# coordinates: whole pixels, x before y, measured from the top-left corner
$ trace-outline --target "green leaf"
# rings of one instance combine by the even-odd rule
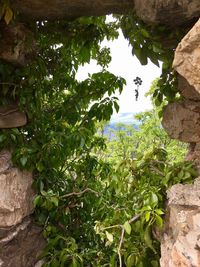
[[[13,13],[12,9],[8,6],[7,5],[5,12],[4,19],[7,24],[9,24],[13,17]]]
[[[137,263],[136,267],[145,267],[147,266],[144,266],[143,262],[141,261]]]
[[[134,267],[135,265],[135,261],[136,257],[135,254],[130,254],[132,255],[129,255],[126,261],[126,267]]]
[[[152,192],[151,193],[151,204],[153,205],[157,205],[158,201],[158,198],[156,194]]]
[[[16,136],[13,134],[11,134],[11,138],[15,143],[16,139]]]
[[[34,206],[34,207],[38,206],[39,202],[40,204],[41,196],[39,195],[35,197],[33,202]]]
[[[0,143],[4,141],[5,141],[6,137],[5,135],[1,134],[0,137]]]
[[[134,53],[142,65],[146,65],[148,61],[147,58],[145,50],[142,48],[138,48],[140,49],[134,49]]]
[[[57,260],[59,259],[54,258],[51,262],[51,267],[59,267],[60,265],[59,261]]]
[[[39,172],[42,172],[44,170],[44,166],[43,166],[42,162],[38,162],[37,164],[36,162],[36,167]]]
[[[160,227],[164,226],[163,225],[163,219],[158,215],[156,215],[156,224]]]
[[[164,213],[161,209],[155,209],[156,214],[161,215],[165,214]]]
[[[57,208],[58,206],[59,201],[57,197],[52,196],[50,199],[51,203],[52,202]]]
[[[114,106],[117,113],[119,112],[119,108],[120,108],[117,102],[114,102]]]
[[[148,248],[149,247],[155,254],[156,252],[156,251],[154,247],[153,246],[151,235],[151,227],[149,226],[147,226],[144,233],[144,240]]]
[[[145,215],[145,219],[147,223],[150,219],[151,212],[146,212]]]
[[[20,158],[21,165],[24,167],[26,165],[27,161],[27,157],[25,156],[24,156]]]
[[[159,267],[160,266],[158,262],[159,261],[154,260],[152,261],[151,262],[152,267]]]
[[[107,231],[105,232],[106,234],[106,236],[108,240],[112,243],[114,239],[112,234]]]
[[[84,63],[85,62],[89,62],[90,60],[90,49],[88,47],[84,46],[83,46],[80,51],[80,55]]]
[[[141,32],[143,36],[149,38],[150,36],[150,35],[146,29],[142,28],[141,28],[140,32]]]
[[[128,221],[126,221],[123,226],[126,232],[126,233],[130,235],[131,233],[131,226]]]
[[[80,266],[76,258],[74,256],[72,262],[71,267],[79,267]]]

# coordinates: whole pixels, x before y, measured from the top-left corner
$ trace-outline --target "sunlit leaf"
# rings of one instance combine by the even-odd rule
[[[129,222],[127,221],[126,221],[123,226],[125,230],[127,233],[128,234],[130,235],[131,233],[131,226]]]
[[[114,238],[113,239],[113,235],[107,231],[105,232],[106,234],[106,236],[108,240],[112,243]]]
[[[12,9],[8,6],[7,5],[5,12],[4,19],[7,24],[9,24],[13,17],[13,13]]]

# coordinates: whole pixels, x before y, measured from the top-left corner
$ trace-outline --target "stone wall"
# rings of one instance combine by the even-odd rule
[[[200,178],[197,178],[193,185],[176,185],[171,188],[168,192],[168,211],[166,223],[165,228],[165,232],[162,239],[161,252],[162,256],[161,261],[161,266],[166,267],[196,267],[200,266]]]
[[[10,0],[11,6],[15,14],[19,14],[18,19],[23,23],[15,23],[8,25],[1,21],[0,26],[1,37],[0,42],[0,59],[18,66],[23,66],[33,61],[31,60],[36,57],[37,51],[36,43],[30,30],[25,26],[29,20],[57,20],[65,18],[72,18],[85,15],[102,15],[110,13],[125,13],[134,7],[137,14],[142,20],[150,24],[164,24],[171,28],[180,25],[189,25],[200,16],[200,0],[136,0],[118,1],[114,0],[98,1],[67,1],[53,0],[49,1],[31,0]],[[40,266],[35,257],[45,244],[41,234],[41,229],[34,224],[31,218],[33,210],[32,201],[34,193],[31,187],[32,181],[32,174],[28,172],[19,170],[12,165],[10,151],[0,151],[0,267],[25,267]],[[175,54],[174,67],[179,74],[178,81],[178,87],[183,98],[181,102],[172,104],[165,109],[163,121],[163,126],[171,137],[190,144],[190,150],[187,157],[195,162],[200,172],[200,54],[200,22],[198,21],[194,27],[186,36],[178,46]],[[200,266],[200,243],[199,239],[200,233],[200,178],[198,178],[193,185],[175,185],[168,192],[168,202],[165,229],[161,243],[161,267],[167,267],[195,267]],[[0,107],[0,128],[6,128],[21,127],[27,123],[26,114],[18,108],[17,103],[11,103],[6,107]],[[26,44],[32,43],[31,47]]]
[[[170,104],[164,111],[163,126],[171,137],[190,144],[190,150],[187,156],[188,160],[193,160],[196,164],[198,171],[200,175],[200,63],[200,19],[183,39],[176,49],[174,62],[173,64],[174,68],[178,73],[178,85],[180,93],[184,99],[177,103]],[[197,178],[193,185],[174,185],[168,192],[168,201],[165,228],[161,242],[161,267],[200,267],[200,178]]]
[[[33,178],[32,177],[32,173],[27,171],[22,171],[15,167],[13,165],[11,161],[11,153],[7,150],[0,151],[0,267],[33,267],[37,261],[37,254],[44,246],[44,241],[41,234],[41,229],[32,223],[31,215],[33,211],[33,201],[34,193],[32,187]]]

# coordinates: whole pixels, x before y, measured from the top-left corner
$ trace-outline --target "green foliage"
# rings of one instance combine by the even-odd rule
[[[121,124],[117,125],[115,134],[113,139],[107,141],[107,148],[104,153],[100,152],[100,157],[110,162],[113,167],[112,175],[107,179],[107,187],[112,197],[110,201],[109,207],[113,209],[111,215],[108,210],[107,215],[105,219],[96,221],[95,231],[100,235],[102,240],[105,240],[107,246],[111,246],[114,251],[118,252],[119,257],[126,266],[159,266],[159,246],[152,233],[156,230],[162,232],[163,219],[166,197],[166,189],[176,183],[191,183],[196,175],[193,164],[183,160],[186,150],[186,146],[168,137],[162,128],[156,111],[151,111],[138,114],[134,117],[138,120],[138,128]],[[119,251],[120,241],[122,237],[123,229],[125,230],[123,241],[123,247]],[[116,261],[116,266],[119,266]]]
[[[120,123],[116,125],[115,131],[111,130],[107,136],[114,135],[114,138],[109,141],[107,145],[107,152],[102,155],[102,158],[106,159],[115,164],[124,160],[139,158],[144,160],[155,153],[157,148],[162,148],[160,149],[166,150],[166,159],[168,163],[172,163],[180,162],[184,157],[187,151],[187,145],[185,144],[169,138],[169,137],[162,127],[161,124],[161,120],[159,117],[159,109],[155,110],[138,113],[135,116],[136,124],[128,125]],[[139,127],[139,130],[136,128]],[[179,153],[176,152],[179,151]]]
[[[162,63],[162,73],[158,81],[156,89],[153,96],[155,101],[156,106],[160,106],[164,101],[171,102],[176,100],[177,92],[177,87],[176,74],[172,69],[172,65],[174,50],[177,47],[178,43],[186,33],[186,29],[181,28],[176,28],[175,30],[169,29],[165,26],[161,25],[148,25],[141,21],[135,14],[128,15],[119,17],[121,26],[124,36],[128,39],[130,44],[132,47],[132,54],[136,56],[142,65],[146,65],[150,59],[152,63],[158,66]]]
[[[105,17],[80,18],[70,22],[62,21],[54,22],[44,21],[29,25],[35,33],[38,48],[38,57],[32,64],[20,69],[0,61],[0,80],[1,104],[5,105],[13,101],[19,101],[20,108],[26,112],[28,117],[28,123],[24,128],[2,130],[0,134],[0,149],[9,148],[13,149],[13,162],[21,168],[33,171],[34,175],[34,187],[38,193],[34,200],[36,222],[43,227],[43,234],[47,241],[47,246],[40,256],[45,258],[44,266],[92,266],[97,267],[134,266],[138,267],[147,266],[158,266],[159,256],[159,243],[153,239],[152,230],[155,226],[162,227],[165,195],[166,188],[177,182],[191,181],[195,175],[192,164],[184,162],[180,163],[181,155],[181,146],[170,141],[166,136],[161,128],[156,113],[144,113],[137,116],[140,123],[140,130],[119,125],[116,134],[116,139],[107,142],[103,136],[98,136],[96,125],[109,120],[114,109],[118,111],[117,98],[112,95],[118,90],[122,91],[125,81],[122,77],[118,77],[106,70],[111,59],[108,48],[100,46],[105,37],[109,40],[117,38],[119,25],[123,25],[123,31],[129,33],[128,25],[134,26],[135,38],[129,37],[135,53],[144,64],[149,57],[156,65],[159,60],[164,60],[165,55],[161,48],[145,29],[143,24],[126,17],[107,24]],[[79,66],[89,62],[93,58],[101,67],[101,71],[88,76],[86,80],[79,82],[76,77]],[[173,84],[173,78],[166,70],[166,77],[162,83]],[[178,146],[179,156],[174,152]]]

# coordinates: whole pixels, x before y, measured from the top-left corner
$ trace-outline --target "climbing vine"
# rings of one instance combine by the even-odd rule
[[[160,106],[165,99],[166,104],[167,103],[175,101],[178,95],[177,86],[176,74],[172,68],[172,63],[175,49],[182,38],[185,34],[187,30],[182,28],[177,28],[173,30],[169,29],[165,26],[161,25],[157,25],[155,26],[146,24],[142,21],[134,14],[129,15],[120,17],[120,23],[124,36],[128,39],[130,44],[132,47],[132,54],[137,57],[142,65],[146,65],[149,59],[153,63],[158,66],[162,65],[162,71],[159,81],[158,79],[157,87],[153,93],[153,101],[155,102],[156,106]]]
[[[174,165],[166,163],[167,156],[165,149],[159,149],[155,147],[144,157],[138,155],[134,160],[129,158],[119,163],[105,160],[100,153],[106,149],[106,143],[104,137],[98,135],[97,123],[109,120],[114,110],[119,111],[117,98],[113,95],[117,90],[121,93],[126,82],[122,77],[118,77],[111,73],[107,69],[111,59],[109,48],[100,46],[105,37],[109,40],[117,38],[119,27],[123,30],[125,36],[133,47],[133,54],[137,56],[142,64],[147,64],[148,57],[154,64],[159,65],[159,61],[163,62],[163,71],[154,93],[154,97],[159,105],[163,100],[164,95],[169,101],[174,99],[176,92],[176,81],[170,68],[172,59],[173,49],[165,50],[159,42],[159,36],[166,35],[166,30],[162,27],[154,28],[146,26],[134,16],[116,17],[113,22],[106,22],[106,17],[96,17],[80,18],[73,21],[59,21],[55,22],[45,21],[30,23],[30,27],[34,33],[38,48],[38,56],[30,65],[23,67],[18,67],[0,62],[0,74],[1,104],[5,105],[11,102],[18,102],[20,109],[26,112],[28,117],[28,124],[22,128],[1,130],[0,137],[0,148],[10,148],[13,152],[13,162],[21,168],[31,170],[34,174],[34,187],[37,193],[34,200],[35,210],[34,219],[43,229],[43,234],[47,241],[47,246],[39,257],[45,259],[44,266],[96,266],[121,266],[149,266],[158,266],[159,258],[159,243],[153,239],[152,230],[156,227],[162,227],[162,220],[166,187],[176,182],[191,181],[195,175],[192,164],[178,163]],[[76,79],[79,66],[90,62],[94,59],[101,68],[100,72],[89,75],[87,79],[81,82]],[[3,5],[1,16],[8,24],[13,16],[8,6]],[[178,177],[175,182],[171,177]]]

